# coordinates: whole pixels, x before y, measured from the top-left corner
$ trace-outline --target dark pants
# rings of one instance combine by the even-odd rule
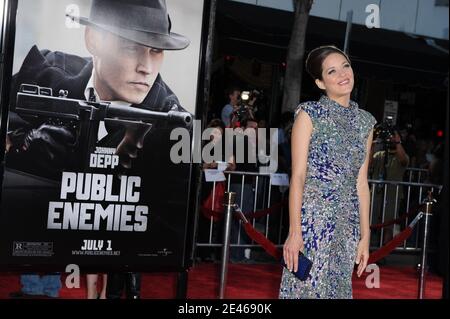
[[[108,273],[108,279],[107,284],[106,295],[107,299],[120,299],[125,288],[126,299],[140,299],[141,279],[140,273],[128,273]]]

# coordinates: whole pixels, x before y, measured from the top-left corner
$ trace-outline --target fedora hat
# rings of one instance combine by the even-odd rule
[[[90,18],[81,17],[77,17],[67,14],[68,17],[74,20],[79,19],[80,24],[97,27],[110,32],[124,38],[145,46],[165,50],[181,50],[186,48],[190,43],[189,39],[184,36],[171,32],[171,22],[167,10],[165,0],[92,0]]]

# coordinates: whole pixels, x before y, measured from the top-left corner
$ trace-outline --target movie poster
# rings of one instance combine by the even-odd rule
[[[0,221],[0,262],[5,265],[62,266],[70,264],[116,268],[155,270],[176,270],[184,267],[188,253],[186,245],[190,221],[188,209],[191,163],[174,163],[171,157],[171,148],[179,141],[169,138],[173,129],[183,129],[190,135],[195,111],[203,11],[203,1],[165,0],[19,0],[16,18],[15,48],[6,143],[5,163],[2,187]]]

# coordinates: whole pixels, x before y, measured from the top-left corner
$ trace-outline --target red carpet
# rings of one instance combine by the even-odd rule
[[[262,264],[231,264],[229,268],[226,296],[231,299],[277,299],[278,291],[281,273],[281,266]],[[417,294],[418,279],[416,271],[412,268],[382,267],[380,271],[380,288],[368,289],[365,285],[365,274],[361,278],[353,277],[354,299],[415,299]],[[206,299],[217,298],[219,285],[219,264],[204,263],[195,266],[189,273],[188,298],[193,299]],[[176,278],[174,274],[154,273],[156,274],[144,274],[143,281],[142,297],[155,299],[160,298],[174,298]],[[20,290],[19,278],[18,274],[0,274],[0,299],[8,298],[9,292]],[[430,273],[427,277],[426,297],[430,299],[440,299],[442,295],[442,279]],[[69,289],[64,287],[61,291],[61,298],[85,298],[85,281],[83,276],[80,289]]]

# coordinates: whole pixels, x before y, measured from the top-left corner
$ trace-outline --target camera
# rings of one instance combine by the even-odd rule
[[[256,90],[252,90],[254,91],[242,91],[240,97],[240,102],[237,109],[234,111],[233,115],[235,119],[239,122],[243,119],[249,117],[253,118],[255,117],[255,113],[257,110],[256,104],[255,103],[258,98],[260,98],[262,93]]]
[[[396,132],[397,131],[393,122],[393,117],[391,116],[387,116],[384,122],[379,125],[377,129],[377,138],[381,144],[382,143],[383,143],[390,146],[394,144],[393,139],[394,136]]]
[[[240,98],[241,98],[241,104],[249,105],[253,107],[257,99],[260,99],[263,93],[257,90],[253,90],[251,91],[242,91]]]
[[[239,108],[234,111],[234,115],[239,121],[247,115],[249,110],[248,111],[248,107],[244,105],[240,105]]]

